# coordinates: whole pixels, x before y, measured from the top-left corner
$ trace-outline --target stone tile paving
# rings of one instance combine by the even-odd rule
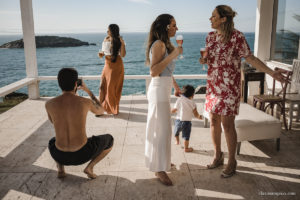
[[[89,180],[82,171],[86,165],[66,167],[67,177],[61,180],[56,177],[57,173],[55,163],[52,159],[47,148],[48,140],[55,135],[52,124],[47,120],[47,115],[44,108],[44,103],[50,98],[42,98],[38,100],[28,100],[0,115],[0,199],[29,199],[33,200],[44,199],[106,199],[113,200],[130,199],[134,200],[163,199],[245,199],[300,199],[300,135],[299,124],[295,123],[293,130],[281,134],[281,149],[278,153],[275,149],[275,142],[271,140],[248,142],[243,142],[241,153],[237,158],[238,162],[237,175],[229,179],[220,179],[221,168],[207,171],[206,166],[212,159],[213,153],[213,147],[210,136],[209,128],[203,128],[203,121],[194,119],[193,124],[190,145],[196,150],[192,153],[184,153],[182,145],[174,145],[174,137],[172,141],[172,162],[177,166],[172,168],[169,174],[174,183],[172,187],[163,186],[152,173],[148,171],[144,164],[145,129],[147,116],[147,101],[145,96],[122,96],[120,105],[121,113],[117,116],[108,115],[98,118],[90,113],[87,119],[87,130],[88,136],[97,134],[110,133],[115,137],[115,144],[113,149],[107,157],[95,167],[95,172],[100,176],[94,180]],[[227,145],[222,135],[222,148],[225,153],[225,164],[227,161]],[[197,96],[195,100],[200,111],[203,105],[203,99]],[[174,96],[171,103],[175,102]]]

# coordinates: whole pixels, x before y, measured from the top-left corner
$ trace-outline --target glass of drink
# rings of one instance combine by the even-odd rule
[[[176,38],[176,42],[180,48],[181,46],[182,48],[183,40],[183,36],[181,35],[177,35]],[[184,57],[182,55],[178,58],[183,59]]]
[[[102,59],[104,55],[104,51],[101,49],[103,48],[99,49],[98,53],[98,57]]]
[[[200,48],[200,54],[202,58],[204,57],[205,49],[206,48]],[[205,65],[204,63],[202,66],[203,71],[204,70],[206,70]]]

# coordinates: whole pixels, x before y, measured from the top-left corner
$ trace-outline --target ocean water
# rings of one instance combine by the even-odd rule
[[[59,70],[63,67],[73,67],[77,69],[80,75],[100,75],[104,65],[104,59],[99,59],[97,54],[103,40],[106,35],[105,33],[91,34],[57,34],[58,36],[71,37],[91,43],[96,43],[96,46],[69,47],[61,48],[37,48],[37,58],[38,72],[39,76],[56,76]],[[145,50],[147,38],[147,33],[124,33],[122,36],[126,43],[126,56],[123,60],[126,75],[142,75],[149,74],[149,67],[145,66]],[[177,59],[176,66],[174,74],[205,74],[206,72],[198,62],[200,55],[200,48],[205,46],[205,38],[208,33],[180,33],[184,36],[183,50],[184,59]],[[26,77],[26,73],[24,53],[24,49],[0,49],[0,87],[2,87]],[[124,80],[122,95],[137,94],[145,94],[145,80]],[[40,81],[40,92],[41,96],[58,96],[61,92],[56,81]],[[100,80],[86,80],[87,85],[95,95],[99,95],[99,88]],[[195,87],[206,84],[206,80],[178,80],[179,87],[185,84],[191,84]],[[13,35],[0,35],[0,45],[13,40],[21,39],[23,36]],[[244,33],[251,50],[253,52],[254,44],[254,33]],[[18,92],[27,93],[27,87],[18,90]],[[172,38],[173,45],[176,45],[174,38]]]

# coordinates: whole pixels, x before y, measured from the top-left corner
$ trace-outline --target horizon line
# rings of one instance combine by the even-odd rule
[[[35,36],[49,34],[49,35],[58,34],[108,34],[105,32],[74,32],[76,33],[72,32],[58,32],[56,33],[35,33]],[[178,31],[178,33],[208,33],[213,31]],[[0,36],[6,36],[19,35],[23,35],[23,33],[0,33]],[[129,32],[125,31],[127,32],[121,32],[125,34],[130,33],[144,33],[146,34],[150,32],[140,32],[138,31],[134,32],[136,31]],[[242,33],[255,33],[255,31],[251,32],[253,31],[245,31]],[[122,35],[121,33],[120,35]]]

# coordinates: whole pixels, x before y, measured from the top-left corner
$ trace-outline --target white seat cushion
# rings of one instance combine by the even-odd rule
[[[237,133],[237,142],[246,141],[259,140],[268,139],[279,138],[281,131],[281,124],[280,120],[264,112],[257,109],[250,105],[245,103],[241,103],[239,113],[235,120],[235,125]],[[208,113],[204,112],[203,114],[205,118],[209,119]]]
[[[264,112],[259,110],[248,104],[242,103],[241,102],[239,114],[236,118],[235,123],[237,134],[237,138],[238,142],[243,141],[259,140],[266,139],[279,138],[281,131],[281,124],[280,120]]]

